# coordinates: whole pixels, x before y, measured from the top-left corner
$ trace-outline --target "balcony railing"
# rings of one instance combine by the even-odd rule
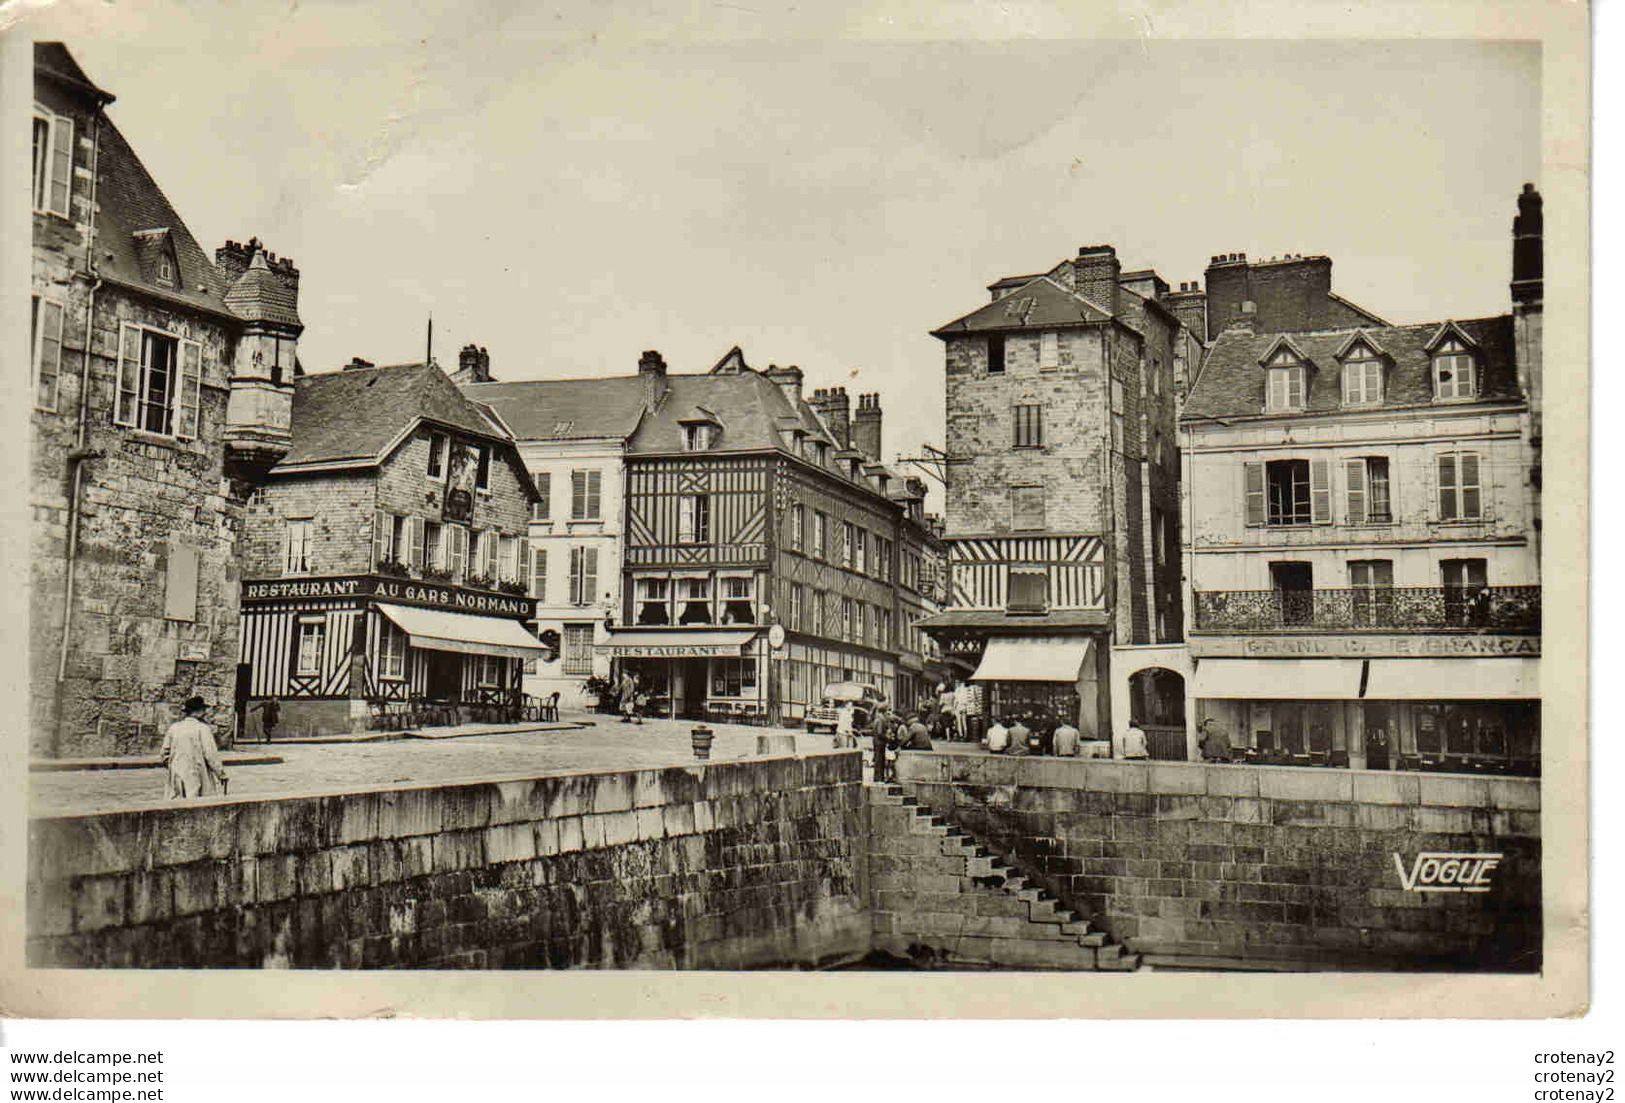
[[[1540,632],[1541,602],[1539,586],[1506,586],[1477,588],[1415,587],[1194,592],[1194,632],[1362,631],[1445,631],[1531,634]]]

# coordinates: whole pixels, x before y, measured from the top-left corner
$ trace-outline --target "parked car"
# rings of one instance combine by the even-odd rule
[[[820,704],[808,709],[805,720],[807,732],[835,732],[837,725],[837,710],[843,703],[851,702],[854,707],[853,728],[856,733],[867,732],[876,707],[883,699],[880,689],[872,684],[845,681],[830,683],[825,686]]]

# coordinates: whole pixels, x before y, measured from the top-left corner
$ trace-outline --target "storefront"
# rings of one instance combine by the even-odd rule
[[[764,634],[753,627],[691,625],[676,627],[642,627],[610,629],[608,642],[597,646],[597,652],[612,659],[612,681],[617,683],[623,671],[637,674],[651,714],[677,718],[762,720],[770,716],[769,651]]]
[[[1100,738],[1098,652],[1093,638],[1086,636],[999,637],[988,639],[969,681],[984,688],[987,717],[1009,723],[1019,718],[1030,728],[1051,730],[1064,721],[1075,725],[1086,742]]]
[[[245,582],[243,589],[240,685],[248,707],[274,697],[282,707],[279,731],[287,735],[362,730],[372,725],[376,717],[408,707],[438,706],[447,720],[514,716],[522,702],[521,677],[524,662],[546,650],[522,624],[531,611],[528,598],[380,576],[353,577]]]

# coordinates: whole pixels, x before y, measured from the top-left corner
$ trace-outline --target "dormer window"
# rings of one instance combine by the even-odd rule
[[[172,287],[177,286],[177,267],[174,257],[167,250],[159,256],[156,274],[157,282],[165,286]]]
[[[1343,364],[1343,401],[1346,406],[1374,405],[1383,402],[1383,374],[1381,361],[1364,345],[1359,345]]]
[[[712,422],[692,422],[684,425],[684,451],[706,451],[714,448],[718,437],[718,427]]]
[[[1290,349],[1281,348],[1270,356],[1266,363],[1267,380],[1266,409],[1272,411],[1290,411],[1301,410],[1305,407],[1306,387],[1306,366]]]
[[[1435,398],[1441,400],[1457,400],[1475,398],[1478,392],[1476,363],[1472,353],[1460,339],[1449,336],[1432,350],[1432,372]]]

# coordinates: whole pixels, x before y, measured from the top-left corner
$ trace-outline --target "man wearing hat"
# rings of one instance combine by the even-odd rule
[[[170,799],[220,795],[225,789],[226,777],[212,730],[201,718],[208,708],[202,696],[191,696],[183,705],[183,717],[168,728],[162,745],[161,756],[167,770],[167,795]]]

